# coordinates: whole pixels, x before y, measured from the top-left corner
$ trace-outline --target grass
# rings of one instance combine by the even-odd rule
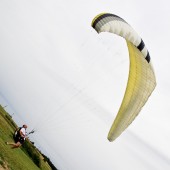
[[[5,142],[8,141],[13,142],[13,133],[16,127],[14,122],[11,123],[10,116],[5,112],[1,106],[0,107],[0,168],[1,170],[1,166],[4,166],[4,164],[11,170],[41,170],[39,169],[46,170],[51,170],[50,166],[45,162],[43,160],[41,155],[39,155],[40,159],[41,159],[40,162],[41,165],[38,167],[28,155],[20,148],[15,149],[11,149],[11,146],[6,144]]]

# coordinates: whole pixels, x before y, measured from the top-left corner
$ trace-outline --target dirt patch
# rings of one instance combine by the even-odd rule
[[[7,163],[5,162],[3,162],[1,166],[0,164],[0,170],[10,170],[8,167]]]

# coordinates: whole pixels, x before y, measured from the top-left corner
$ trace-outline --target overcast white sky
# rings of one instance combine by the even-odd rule
[[[146,0],[142,1],[136,0],[131,0],[127,1],[123,0],[115,1],[117,0],[47,0],[18,0],[14,1],[6,0],[0,0],[0,104],[4,106],[9,105],[6,108],[20,126],[25,122],[29,126],[28,131],[34,129],[37,131],[31,138],[41,150],[47,154],[59,170],[122,170],[126,169],[137,170],[170,170],[170,131],[169,116],[170,107],[169,103],[170,99],[170,62],[169,53],[170,25],[170,4],[168,0]],[[122,99],[126,84],[129,66],[128,54],[125,42],[122,38],[112,35],[104,34],[98,35],[91,27],[91,22],[94,17],[101,12],[109,12],[118,15],[126,20],[139,34],[143,39],[150,53],[157,79],[157,87],[153,93],[137,118],[123,134],[115,141],[111,143],[107,140],[107,134],[116,114]]]

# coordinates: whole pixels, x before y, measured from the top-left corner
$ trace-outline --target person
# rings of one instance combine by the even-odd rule
[[[10,142],[6,142],[7,145],[12,145],[12,149],[20,147],[24,142],[26,138],[26,133],[27,125],[24,124],[22,127],[18,128],[19,129],[15,132],[14,137],[15,135],[14,139],[15,143]]]

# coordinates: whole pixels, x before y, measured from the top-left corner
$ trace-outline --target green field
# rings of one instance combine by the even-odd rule
[[[21,148],[13,149],[11,149],[11,146],[6,144],[5,142],[8,141],[12,142],[13,140],[13,133],[16,127],[15,121],[14,123],[11,118],[5,110],[0,105],[0,170],[41,170],[39,169],[46,170],[51,170],[51,169],[47,162],[44,161],[42,156],[39,152],[34,149],[36,156],[38,155],[38,165],[35,164],[33,160],[33,157],[30,157],[28,153],[25,150],[23,145]],[[36,148],[34,146],[30,146],[33,148],[33,147]]]

